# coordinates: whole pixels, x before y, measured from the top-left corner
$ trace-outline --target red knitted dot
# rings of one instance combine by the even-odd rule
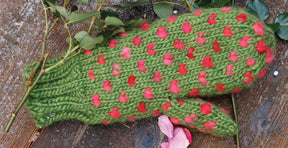
[[[131,86],[135,86],[136,85],[135,78],[136,80],[136,76],[132,75],[130,76],[129,76],[128,80],[128,84]]]
[[[214,122],[212,121],[210,122],[205,122],[204,125],[208,130],[212,130],[212,127],[214,127],[218,125]]]
[[[219,42],[214,42],[213,45],[212,49],[217,52],[221,51],[221,49],[220,46],[219,48],[220,44]]]
[[[218,15],[214,13],[213,12],[210,16],[211,19],[215,19],[217,16]]]
[[[154,116],[159,116],[160,115],[160,111],[158,110],[153,110],[155,111],[151,114]]]
[[[194,16],[201,16],[201,9],[198,9],[194,11]]]
[[[111,91],[112,89],[111,85],[110,87],[111,81],[107,81],[109,80],[103,82],[103,89],[106,91]]]
[[[106,63],[104,59],[103,59],[105,55],[102,54],[98,56],[98,58],[97,62],[102,65]]]
[[[274,56],[271,49],[269,47],[266,54],[266,63],[271,63],[273,61],[274,57]]]
[[[211,68],[215,66],[214,65],[212,61],[212,58],[209,56],[207,56],[203,59],[202,64],[204,67],[209,67]]]
[[[160,39],[166,38],[168,35],[167,31],[166,33],[166,28],[162,26],[160,27],[159,27],[156,33]]]
[[[85,49],[84,54],[88,55],[92,54],[92,51],[90,50],[86,50]]]
[[[167,21],[169,23],[175,22],[176,20],[176,16],[170,16]]]
[[[224,89],[223,87],[226,85],[219,83],[221,84],[217,84],[217,86],[216,90],[221,92],[225,90]]]
[[[233,36],[233,32],[231,30],[232,27],[230,26],[225,26],[223,32],[221,33],[225,34],[223,35],[229,37]]]
[[[253,77],[249,77],[243,80],[244,83],[248,83],[252,82],[254,78]]]
[[[194,118],[198,118],[198,116],[192,113],[191,112],[190,117],[194,119]]]
[[[128,119],[133,122],[137,120],[136,119],[134,115],[133,115],[128,118]]]
[[[177,100],[178,104],[183,105],[183,103],[184,105],[183,100]]]
[[[173,44],[173,46],[177,49],[183,49],[185,47],[185,43],[184,45],[179,39],[176,39]]]
[[[95,106],[99,106],[103,103],[98,99],[100,99],[100,95],[99,94],[95,94],[94,96],[93,94],[92,101]]]
[[[211,107],[214,105],[210,103],[205,103],[200,106],[201,108],[201,112],[205,115],[212,113]]]
[[[234,88],[236,89],[232,90],[232,93],[237,93],[242,89],[240,88]]]
[[[237,52],[233,51],[231,52],[230,53],[229,60],[233,62],[238,61],[239,58],[236,56]]]
[[[137,36],[133,39],[132,43],[133,41],[133,44],[138,46],[139,45],[143,42],[141,41],[143,40],[139,39],[139,36]]]
[[[179,67],[178,72],[183,75],[186,75],[188,71],[187,71],[186,67],[185,69],[186,64],[180,64]]]
[[[247,71],[244,75],[245,77],[249,77],[253,74],[252,73],[251,71]]]
[[[175,118],[170,118],[171,123],[174,124],[180,124],[181,122],[179,119]]]
[[[189,123],[193,123],[193,119],[190,117],[186,117],[184,118],[185,122]]]
[[[268,49],[269,48],[265,45],[265,41],[264,40],[260,40],[262,41],[259,41],[256,47],[254,48],[261,54],[265,53]]]
[[[261,36],[265,35],[264,34],[264,27],[262,23],[257,23],[252,26],[256,34],[260,35]]]
[[[243,36],[241,40],[240,40],[238,44],[242,47],[246,47],[249,46],[249,42],[248,41],[250,38],[250,36],[244,36],[244,38]]]
[[[217,24],[217,22],[213,19],[208,19],[207,22],[211,25]]]
[[[225,108],[219,107],[226,115],[228,113],[227,110],[223,109]]]
[[[155,95],[151,92],[152,88],[150,87],[148,87],[148,89],[147,87],[143,93],[144,96],[148,99],[152,99],[154,96]]]
[[[199,82],[200,82],[204,85],[205,85],[209,82],[208,81],[205,77],[206,77],[206,72],[202,71],[199,73],[199,79],[198,77]]]
[[[198,96],[199,92],[199,90],[197,89],[191,89],[190,93],[189,91],[189,96]]]
[[[168,112],[169,111],[169,107],[172,107],[172,104],[170,102],[166,102],[166,103],[162,105],[162,109]]]
[[[144,102],[143,102],[139,103],[139,105],[137,107],[137,109],[138,111],[143,113],[147,111],[146,107],[146,103]]]
[[[187,56],[189,59],[193,59],[197,57],[193,55],[193,52],[196,50],[192,47],[189,47],[188,51]]]
[[[118,46],[116,45],[117,43],[116,39],[111,39],[109,45],[109,47],[114,48],[115,48]]]
[[[109,112],[109,115],[113,118],[120,118],[123,116],[119,113],[119,109],[121,108],[117,107],[115,107],[112,109],[113,110]]]
[[[246,14],[240,13],[242,14],[239,14],[236,18],[237,21],[240,21],[247,22],[247,18]]]
[[[105,125],[109,124],[108,121],[108,119],[107,121],[106,119],[102,121],[102,124],[106,124]]]
[[[141,25],[142,30],[145,31],[149,29],[150,27],[150,26],[148,22],[143,22]]]
[[[190,33],[192,31],[192,27],[190,26],[190,22],[185,22],[182,27],[182,31],[185,33]]]
[[[181,88],[179,87],[178,86],[177,82],[178,84],[178,80],[172,80],[169,87],[170,92],[175,93],[173,94],[178,94]]]
[[[89,70],[89,74],[94,74],[96,72],[93,70]]]
[[[155,52],[153,49],[155,45],[154,43],[149,43],[147,46],[147,53],[151,55],[152,55],[156,54],[156,50]]]
[[[260,78],[264,76],[266,72],[266,71],[265,67],[264,69],[262,69],[259,73],[258,77]]]
[[[128,33],[124,32],[122,33],[118,33],[118,36],[123,37],[129,36],[128,35]]]

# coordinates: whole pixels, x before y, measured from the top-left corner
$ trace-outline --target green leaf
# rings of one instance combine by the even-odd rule
[[[105,25],[114,26],[124,26],[124,22],[123,24],[122,20],[118,19],[119,18],[107,16],[105,19],[105,22],[104,20]]]
[[[55,7],[58,12],[63,16],[66,18],[68,18],[68,16],[67,12],[65,8],[60,6],[57,6]]]
[[[122,27],[119,28],[113,31],[112,36],[116,35],[116,34],[125,32],[125,29]]]
[[[120,17],[116,14],[117,13],[111,10],[105,11],[106,10],[101,10],[101,13],[100,14],[102,19],[103,19],[104,21],[107,16],[115,17],[119,18]]]
[[[45,2],[49,5],[47,5],[50,10],[52,13],[56,13],[56,5],[55,4],[50,2],[51,1],[47,1]]]
[[[164,3],[155,3],[157,4],[153,4],[153,8],[155,13],[161,18],[167,18],[172,15],[173,7],[173,5],[172,4]]]
[[[288,13],[285,13],[278,15],[275,20],[275,23],[279,23],[280,25],[279,30],[276,32],[277,34],[281,39],[288,40]]]
[[[79,43],[85,36],[89,35],[88,32],[85,31],[81,31],[77,33],[74,37]]]
[[[230,1],[228,0],[213,0],[211,1],[213,6],[218,7],[222,7]]]
[[[266,25],[270,27],[273,31],[274,32],[278,31],[280,27],[280,24],[279,23],[271,24],[267,24],[266,22]]]
[[[140,0],[136,2],[128,2],[124,3],[124,6],[118,5],[108,5],[114,8],[120,9],[124,9],[130,7],[134,7],[144,5],[151,4],[150,1],[151,0]]]
[[[95,25],[98,26],[98,30],[103,30],[104,29],[103,26],[103,22],[101,20],[97,19],[95,19]]]
[[[86,21],[90,19],[90,17],[94,16],[98,17],[96,16],[99,16],[100,12],[83,13],[80,13],[72,12],[68,17],[70,23],[74,24],[77,23],[81,23]]]
[[[269,16],[269,10],[267,6],[266,7],[265,3],[262,2],[262,0],[253,0],[253,1],[247,4],[246,9],[251,13],[255,15],[261,19],[261,20],[265,21]]]
[[[87,0],[77,0],[78,2],[86,4],[89,4],[89,1]]]
[[[103,42],[103,36],[100,36],[96,38],[91,37],[91,36],[88,35],[86,36],[80,41],[79,46],[80,47],[85,49],[88,50],[92,49],[96,47],[96,44],[99,44]]]
[[[136,28],[140,26],[144,20],[145,19],[140,18],[140,17],[133,19],[128,22],[125,24],[125,28],[130,28],[128,29]]]

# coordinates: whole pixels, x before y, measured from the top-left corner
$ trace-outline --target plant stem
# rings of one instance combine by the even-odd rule
[[[232,0],[232,6],[234,6],[235,0]]]
[[[234,94],[232,93],[231,92],[232,98],[233,109],[235,121],[237,124],[238,125],[239,125],[238,118],[237,110],[235,100]],[[241,148],[240,139],[240,134],[239,129],[236,135],[236,140],[237,148]]]
[[[102,1],[99,7],[98,6],[99,0],[96,0],[96,5],[95,3],[94,11],[100,11],[105,1],[106,0],[102,0]],[[87,32],[90,33],[91,31],[96,18],[94,15],[91,20],[89,28]]]
[[[189,5],[191,4],[187,1],[189,0],[185,0],[186,4],[188,5],[189,9],[190,12],[194,12],[193,11],[194,0],[192,0],[192,5]]]
[[[61,16],[60,17],[63,22],[64,22],[66,30],[67,30],[69,37],[69,47],[67,53],[71,54],[69,53],[71,53],[72,43],[72,38],[70,30],[68,25],[65,19]],[[65,56],[66,58],[66,55]]]
[[[161,1],[157,2],[153,2],[153,4],[164,3],[176,5],[182,6],[181,7],[189,9],[190,8],[188,8],[185,6],[177,3],[166,1]]]
[[[32,85],[29,87],[27,89],[24,95],[21,99],[21,101],[18,106],[16,110],[13,112],[11,117],[5,129],[6,132],[8,132],[15,118],[22,107],[26,101],[28,96],[29,96],[32,90],[35,86],[43,74],[44,72],[45,74],[44,67],[45,63],[47,58],[49,54],[50,53],[47,53],[43,56],[44,58],[40,73],[39,74],[33,84],[34,85]]]

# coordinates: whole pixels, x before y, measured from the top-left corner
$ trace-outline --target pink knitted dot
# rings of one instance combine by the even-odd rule
[[[273,61],[274,57],[274,56],[271,49],[269,47],[266,54],[266,63],[271,63]]]
[[[170,65],[174,64],[173,63],[172,59],[173,61],[173,55],[170,53],[166,53],[163,57],[163,61],[162,62],[169,66]]]
[[[197,36],[196,41],[198,44],[202,44],[206,42],[206,41],[207,40],[202,37],[198,37]]]
[[[141,41],[143,40],[139,39],[139,36],[137,36],[133,39],[132,43],[133,41],[133,44],[138,46],[139,45],[143,42]]]
[[[89,74],[94,74],[96,72],[93,70],[89,70]]]
[[[249,42],[246,40],[250,39],[250,36],[246,36],[242,37],[242,38],[239,42],[238,44],[242,47],[246,47],[249,46]]]
[[[245,83],[251,83],[252,82],[254,78],[253,77],[249,77],[245,79],[242,81]]]
[[[189,123],[193,123],[193,119],[190,117],[185,117],[185,122]]]
[[[168,112],[169,111],[169,107],[172,107],[172,104],[170,102],[166,102],[166,103],[162,105],[162,109]]]
[[[121,53],[121,56],[126,59],[130,59],[131,58],[130,51],[131,49],[128,47],[124,47]]]
[[[89,74],[89,78],[92,80],[97,78],[92,74]]]
[[[116,39],[111,39],[109,45],[109,47],[114,48],[115,48],[118,46],[116,45],[117,43]]]
[[[181,88],[179,87],[178,86],[177,82],[178,84],[178,80],[172,80],[170,83],[169,89],[170,91],[171,92],[175,94],[178,94]]]
[[[233,32],[231,30],[231,26],[225,26],[223,32],[221,33],[225,34],[223,35],[229,37],[233,36]]]
[[[147,46],[147,53],[151,55],[157,54],[155,53],[157,52],[152,49],[156,46],[155,45],[154,43],[149,43]]]
[[[128,97],[124,96],[121,96],[117,99],[119,99],[119,101],[124,103],[128,101]]]
[[[170,16],[167,21],[169,23],[175,22],[176,20],[176,16]]]
[[[126,93],[128,92],[124,91],[119,94],[121,95],[126,95]]]
[[[148,87],[148,89],[147,87],[143,93],[144,96],[148,99],[152,99],[154,96],[155,95],[151,92],[152,88],[150,87]]]
[[[141,71],[146,71],[148,69],[144,66],[145,62],[144,60],[139,60],[138,63],[137,68]]]
[[[85,49],[84,54],[88,55],[92,54],[92,51],[90,50],[86,50]]]
[[[154,74],[153,79],[157,82],[163,81],[162,80],[160,76],[160,73],[162,72],[158,71],[156,72],[154,72]]]
[[[218,125],[214,122],[212,121],[210,122],[205,122],[204,125],[208,130],[212,130],[212,127],[214,127]]]
[[[121,73],[120,72],[116,70],[112,70],[112,74],[115,76],[121,75]]]
[[[215,19],[217,16],[218,15],[214,13],[213,12],[210,16],[211,19]]]
[[[264,27],[262,23],[257,23],[252,26],[256,34],[260,35],[261,36],[265,35],[264,34]]]
[[[255,64],[256,62],[256,60],[254,60],[250,58],[250,59],[247,60],[246,63],[248,66],[251,66]]]
[[[199,82],[200,82],[204,85],[205,85],[209,82],[208,81],[205,77],[200,77],[198,78]]]
[[[238,61],[239,58],[236,56],[237,52],[233,51],[234,52],[230,52],[229,60],[233,62]]]
[[[191,112],[190,117],[194,119],[194,118],[198,118],[198,116],[192,113]]]
[[[94,96],[93,94],[92,101],[95,106],[100,106],[102,104],[100,100],[98,99],[100,99],[100,95],[99,94],[95,94]]]
[[[185,33],[190,33],[192,31],[192,27],[190,26],[190,22],[185,22],[182,27],[182,31]]]
[[[120,64],[119,63],[115,63],[113,66],[114,69],[118,69],[120,66]]]
[[[217,22],[213,19],[208,19],[207,22],[211,25],[217,24]]]
[[[193,59],[197,57],[193,55],[193,52],[196,50],[192,47],[189,47],[188,50],[187,56],[189,59]]]
[[[198,9],[194,11],[194,16],[201,16],[201,9]]]
[[[230,8],[226,7],[225,7],[220,10],[223,12],[230,12],[232,10]]]
[[[136,119],[134,115],[133,115],[128,118],[129,120],[134,122],[135,120],[136,122]]]

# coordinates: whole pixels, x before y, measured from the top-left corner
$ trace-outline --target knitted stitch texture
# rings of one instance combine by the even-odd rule
[[[168,19],[161,19],[150,24],[146,22],[142,24],[141,28],[125,33],[121,33],[107,44],[107,46],[99,47],[93,51],[87,50],[82,54],[75,56],[64,64],[44,74],[35,87],[27,101],[26,105],[34,117],[35,122],[38,127],[44,127],[60,120],[76,119],[89,124],[106,124],[115,122],[134,121],[141,118],[152,116],[157,116],[162,113],[168,115],[174,124],[180,124],[220,136],[236,134],[238,128],[235,122],[221,109],[212,104],[195,97],[225,94],[231,92],[235,93],[252,84],[257,78],[264,76],[266,63],[270,63],[273,58],[272,50],[275,46],[274,32],[260,20],[254,16],[241,9],[233,8],[214,8],[212,9],[199,9],[192,13],[176,16],[172,16]],[[62,57],[57,57],[47,61],[45,66],[48,67],[56,63]],[[25,74],[25,82],[29,79],[30,69],[36,64],[33,63],[27,66]]]

